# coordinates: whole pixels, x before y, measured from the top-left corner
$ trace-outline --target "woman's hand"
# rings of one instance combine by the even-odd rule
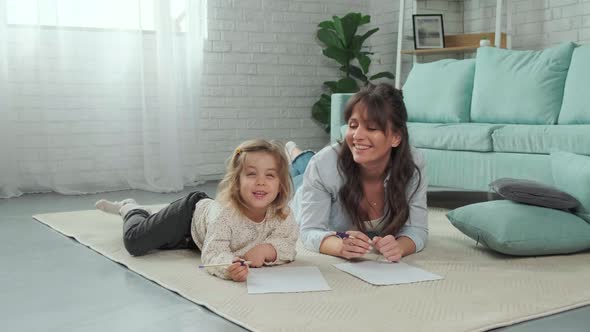
[[[240,257],[237,257],[233,259],[233,264],[231,265],[227,268],[227,272],[229,276],[233,281],[240,282],[246,281],[248,274],[249,270],[248,269],[248,265],[244,264],[242,259]]]
[[[342,246],[340,252],[340,256],[347,259],[362,257],[370,251],[372,250],[371,241],[368,236],[361,232],[357,231],[347,231],[345,236],[342,240]]]
[[[251,262],[250,266],[255,268],[263,266],[265,262],[272,262],[276,260],[276,251],[273,246],[269,244],[264,243],[257,245],[244,254],[244,259]]]
[[[391,235],[386,235],[388,236],[382,237],[377,236],[373,238],[373,243],[375,247],[388,261],[392,262],[396,262],[402,259],[403,253],[402,247],[401,247],[399,242],[395,238],[395,237]]]

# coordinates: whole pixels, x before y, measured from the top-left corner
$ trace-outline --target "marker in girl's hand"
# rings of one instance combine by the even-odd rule
[[[210,264],[199,265],[198,267],[200,268],[217,267],[229,266],[235,263],[237,263],[239,262],[241,266],[248,265],[248,267],[251,263],[252,262],[248,261],[241,260],[239,261],[228,263]]]

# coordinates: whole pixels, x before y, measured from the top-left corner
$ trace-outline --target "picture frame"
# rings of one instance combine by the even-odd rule
[[[413,14],[414,45],[415,49],[439,49],[445,47],[443,16],[442,14]]]

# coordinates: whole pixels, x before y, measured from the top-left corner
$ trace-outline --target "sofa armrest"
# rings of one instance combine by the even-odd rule
[[[331,95],[331,109],[330,132],[330,142],[334,143],[341,139],[340,127],[345,124],[344,117],[344,109],[349,98],[355,94],[351,93],[337,93]]]

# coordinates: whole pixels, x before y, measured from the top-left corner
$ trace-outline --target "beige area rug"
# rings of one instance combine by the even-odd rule
[[[189,251],[163,251],[137,258],[128,255],[121,242],[121,218],[95,210],[35,215],[35,219],[76,240],[115,261],[196,303],[203,305],[223,317],[253,331],[410,331],[484,331],[590,304],[590,253],[534,258],[515,258],[493,254],[460,233],[448,222],[443,209],[431,209],[429,213],[430,235],[428,246],[423,252],[405,258],[404,262],[444,276],[445,280],[392,286],[373,286],[331,266],[344,260],[310,252],[302,248],[298,250],[295,266],[318,266],[333,291],[302,293],[247,295],[246,284],[222,280],[197,269],[200,262],[198,253]]]

